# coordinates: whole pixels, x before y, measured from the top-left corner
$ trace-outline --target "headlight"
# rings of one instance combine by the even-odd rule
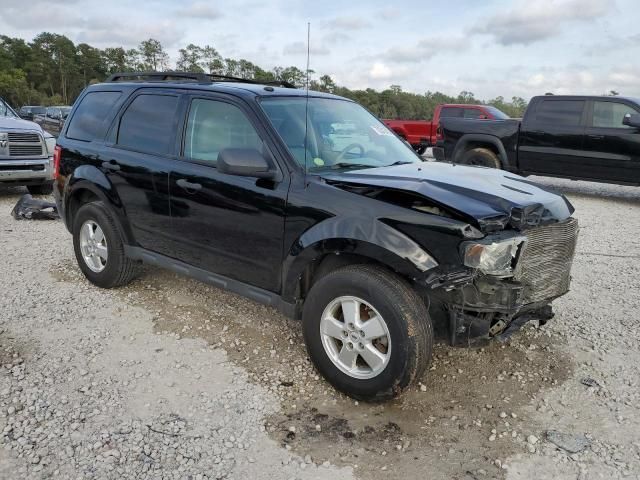
[[[49,156],[53,156],[56,143],[56,138],[52,136],[46,136],[45,138],[45,142],[47,150]]]
[[[515,237],[506,240],[502,240],[489,243],[479,243],[473,242],[464,244],[464,264],[469,267],[477,269],[488,275],[503,276],[512,276],[514,270],[516,258],[521,247],[526,240],[526,237]]]

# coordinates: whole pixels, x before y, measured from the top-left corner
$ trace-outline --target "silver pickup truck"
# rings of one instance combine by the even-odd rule
[[[13,185],[26,186],[31,194],[48,194],[52,192],[52,182],[54,177],[53,156],[56,140],[52,135],[46,132],[36,123],[20,119],[14,110],[0,98],[0,185]]]

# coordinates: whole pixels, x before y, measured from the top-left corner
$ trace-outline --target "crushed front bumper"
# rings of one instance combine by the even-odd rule
[[[571,268],[578,236],[578,221],[572,218],[563,221],[522,230],[518,233],[526,238],[517,258],[517,262],[511,276],[502,277],[485,274],[476,269],[463,267],[440,273],[435,272],[424,280],[431,292],[426,294],[442,305],[448,316],[450,340],[452,344],[463,343],[467,344],[473,339],[497,337],[515,329],[530,320],[536,319],[543,323],[553,317],[551,302],[569,291]]]

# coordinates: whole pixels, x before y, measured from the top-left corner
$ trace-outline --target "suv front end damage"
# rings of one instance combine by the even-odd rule
[[[454,283],[444,281],[442,276],[435,275],[426,281],[432,289],[432,293],[447,309],[451,343],[468,343],[473,339],[503,336],[510,334],[529,320],[539,320],[542,324],[554,316],[549,303],[569,291],[571,268],[578,236],[578,221],[572,217],[560,222],[540,226],[519,232],[504,232],[486,237],[480,241],[464,242],[462,246],[465,269],[459,271]],[[445,278],[453,278],[451,272]]]

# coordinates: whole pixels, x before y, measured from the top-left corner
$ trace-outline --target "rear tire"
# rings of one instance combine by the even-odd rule
[[[398,395],[407,387],[422,376],[431,359],[433,339],[433,329],[425,303],[403,279],[380,267],[369,265],[350,265],[331,272],[316,282],[308,293],[303,310],[303,332],[309,355],[316,368],[335,388],[356,399],[375,401],[385,400]],[[322,319],[330,318],[335,329],[328,335],[327,321]],[[342,362],[343,352],[349,363]],[[357,312],[355,318],[350,311]],[[355,327],[350,321],[354,317]]]
[[[41,184],[35,185],[31,185],[27,186],[27,189],[31,195],[48,195],[52,194],[53,190],[53,182]]]
[[[426,152],[427,148],[426,146],[419,146],[415,148],[416,153],[421,156]]]
[[[495,153],[488,149],[484,148],[474,148],[464,153],[459,163],[459,164],[481,166],[492,168],[501,169],[501,164],[499,159]]]
[[[114,288],[128,284],[135,276],[138,266],[126,256],[120,229],[111,214],[102,202],[92,202],[83,205],[79,208],[73,220],[73,242],[76,259],[81,270],[87,279],[94,284],[102,288]]]

